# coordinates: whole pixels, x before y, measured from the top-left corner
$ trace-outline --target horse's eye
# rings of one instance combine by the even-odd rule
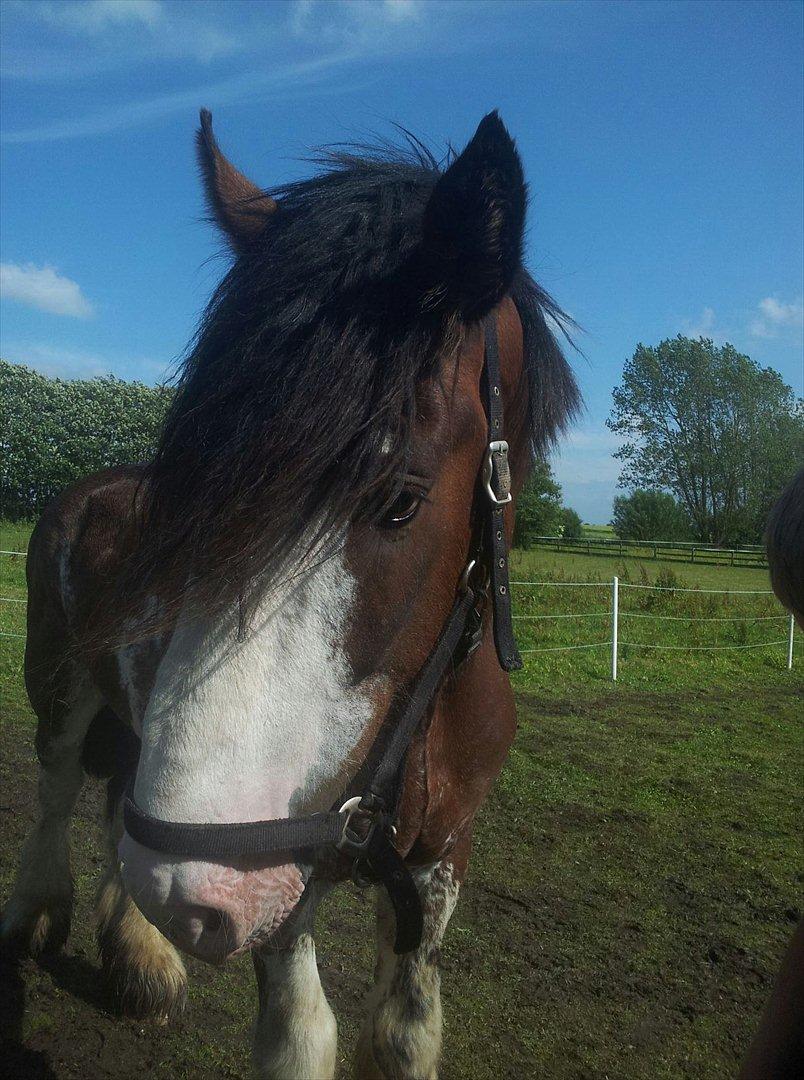
[[[403,489],[385,511],[378,523],[379,527],[386,529],[399,528],[409,523],[417,514],[424,499],[423,493],[413,490]]]

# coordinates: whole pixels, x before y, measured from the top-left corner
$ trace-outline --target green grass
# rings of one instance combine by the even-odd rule
[[[525,668],[515,678],[520,726],[508,763],[478,819],[470,875],[444,945],[445,1080],[534,1077],[716,1080],[735,1072],[800,909],[802,880],[802,638],[793,672],[784,670],[784,647],[720,653],[652,652],[623,648],[620,683],[609,680],[609,649],[527,655]],[[66,968],[26,966],[26,1043],[62,1076],[96,1076],[95,1045],[110,1047],[110,1075],[126,1078],[212,1078],[246,1076],[248,1028],[256,1004],[250,965],[243,960],[219,972],[191,963],[191,1006],[185,1019],[167,1029],[124,1022],[92,989],[98,980],[90,927],[90,901],[102,865],[96,827],[101,794],[93,784],[79,804],[73,836],[79,905]],[[569,614],[610,608],[610,580],[718,589],[768,589],[765,571],[562,555],[540,550],[513,554],[514,578],[532,581],[598,581],[598,588],[515,586],[515,610],[520,614]],[[623,638],[658,643],[747,643],[782,634],[760,618],[782,614],[773,597],[622,590],[623,612],[727,618],[750,614],[752,622],[703,624],[622,618]],[[335,893],[322,912],[318,937],[322,979],[339,1018],[344,1077],[373,963],[370,898],[347,886]],[[0,895],[7,896],[23,831],[33,812],[36,773],[32,748],[33,721],[21,682],[22,641],[0,637],[0,784],[12,809],[0,851]],[[517,623],[523,647],[544,647],[608,637],[608,617],[597,620],[560,619]],[[1,595],[24,596],[23,562],[0,557]],[[1,628],[22,629],[22,611],[0,603]]]
[[[27,550],[28,541],[33,528],[33,523],[25,522],[10,522],[4,519],[0,519],[0,550],[7,551],[23,551]]]
[[[802,636],[796,631],[794,672],[786,671],[786,646],[789,618],[769,591],[767,570],[691,565],[681,568],[674,562],[564,554],[540,548],[511,554],[512,580],[550,583],[542,585],[512,585],[517,634],[522,649],[557,649],[611,640],[611,584],[614,573],[620,578],[620,642],[619,661],[619,680],[624,687],[649,689],[716,688],[737,684],[746,686],[789,685],[800,679]],[[571,691],[604,689],[610,685],[610,646],[604,643],[598,648],[524,654],[525,669],[515,677],[515,687],[524,690],[553,690],[558,684]],[[718,595],[703,590],[754,590],[758,595]],[[784,642],[767,647],[718,651],[721,646],[757,646],[773,640]],[[627,587],[659,584],[672,592]],[[597,586],[568,587],[569,582],[599,582]],[[638,646],[673,646],[666,651]],[[719,648],[687,651],[687,646]],[[702,591],[688,593],[674,590],[683,588]]]
[[[598,539],[613,539],[615,536],[613,527],[610,525],[597,525],[584,523],[582,527],[582,532],[583,538]]]

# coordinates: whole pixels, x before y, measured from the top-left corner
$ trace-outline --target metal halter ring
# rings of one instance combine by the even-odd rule
[[[379,823],[377,812],[359,808],[363,796],[355,796],[345,801],[338,812],[347,816],[340,837],[336,844],[337,850],[352,852],[359,854],[367,849],[371,841],[375,829]],[[353,819],[364,823],[356,830],[352,824]]]

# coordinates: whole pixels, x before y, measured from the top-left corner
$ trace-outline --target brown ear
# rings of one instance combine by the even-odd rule
[[[241,252],[249,249],[264,230],[268,217],[277,209],[277,203],[243,175],[221,153],[212,130],[212,119],[210,111],[203,108],[200,113],[200,129],[196,135],[197,152],[207,202],[214,220],[226,234],[235,250]]]

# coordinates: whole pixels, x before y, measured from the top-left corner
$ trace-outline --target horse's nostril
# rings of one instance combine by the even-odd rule
[[[204,930],[208,933],[215,933],[221,930],[224,920],[223,913],[216,909],[208,908],[204,914],[203,919]]]

